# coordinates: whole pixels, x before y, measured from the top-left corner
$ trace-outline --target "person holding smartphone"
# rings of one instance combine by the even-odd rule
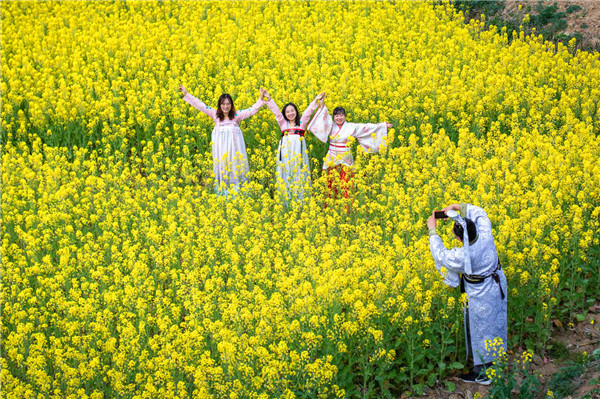
[[[494,359],[494,352],[489,345],[493,343],[498,344],[506,351],[507,345],[507,282],[498,257],[492,232],[491,222],[484,209],[470,204],[452,204],[439,211],[434,211],[427,221],[429,232],[430,248],[437,269],[443,277],[446,284],[453,287],[460,286],[461,292],[468,294],[464,312],[464,318],[468,362],[473,361],[473,368],[469,373],[459,376],[463,381],[489,385],[490,381],[485,372],[492,364]],[[454,219],[453,232],[458,240],[463,243],[462,247],[447,248],[436,232],[437,219]]]

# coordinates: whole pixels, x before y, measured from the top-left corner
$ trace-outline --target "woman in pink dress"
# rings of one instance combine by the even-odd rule
[[[310,176],[310,167],[305,138],[305,130],[311,116],[318,106],[320,101],[324,98],[324,92],[318,95],[300,116],[297,106],[292,103],[287,103],[280,111],[273,99],[266,90],[261,89],[263,96],[267,101],[267,105],[275,116],[281,131],[281,137],[277,153],[277,164],[276,183],[279,192],[284,201],[302,200],[306,195],[311,183]]]
[[[266,103],[260,98],[252,107],[236,112],[232,97],[228,94],[224,94],[219,97],[216,110],[207,106],[200,100],[189,94],[183,85],[178,88],[184,95],[183,99],[191,105],[212,118],[215,124],[211,137],[212,144],[213,166],[217,194],[227,195],[232,192],[238,192],[241,187],[248,179],[249,166],[243,134],[239,126],[239,122],[257,113],[257,112]]]

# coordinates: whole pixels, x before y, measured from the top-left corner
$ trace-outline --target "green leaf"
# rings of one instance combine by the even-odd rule
[[[585,321],[586,317],[585,315],[581,314],[576,314],[575,316],[577,321],[580,322],[581,322]]]
[[[430,387],[434,386],[437,380],[437,374],[433,373],[429,375],[427,379],[427,385]]]
[[[464,365],[462,363],[458,362],[454,362],[449,366],[453,369],[463,369],[464,367]]]
[[[443,362],[439,362],[438,365],[439,370],[442,372],[446,369],[446,364]]]
[[[423,386],[420,384],[414,384],[412,388],[414,392],[415,393],[419,396],[421,396],[423,393]]]
[[[446,390],[449,392],[455,392],[453,391],[457,388],[456,387],[455,383],[448,381],[445,382],[446,388]]]
[[[421,361],[423,359],[425,354],[423,353],[419,353],[414,356],[413,362],[416,362],[414,363]]]

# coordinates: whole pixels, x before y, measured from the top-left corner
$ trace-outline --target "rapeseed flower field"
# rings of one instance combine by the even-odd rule
[[[541,350],[550,337],[552,319],[571,319],[575,311],[599,296],[600,226],[599,56],[535,37],[484,29],[481,22],[467,23],[450,5],[431,2],[122,2],[1,2],[2,271],[1,372],[2,395],[8,398],[145,398],[398,397],[407,390],[417,392],[464,367],[462,296],[444,285],[430,254],[425,221],[432,211],[451,203],[468,202],[484,207],[492,220],[498,252],[508,280],[509,346]],[[267,108],[241,124],[249,151],[250,181],[239,195],[226,198],[214,194],[210,147],[211,120],[183,102],[177,88],[181,84],[212,107],[221,93],[231,93],[239,110],[251,106],[264,86],[280,104],[293,100],[302,109],[323,90],[328,108],[344,105],[352,122],[393,122],[384,152],[365,155],[357,144],[352,196],[332,200],[320,168],[327,146],[307,135],[313,182],[310,196],[300,203],[285,203],[276,195],[275,166],[279,129]],[[446,245],[454,245],[449,222],[441,232]]]

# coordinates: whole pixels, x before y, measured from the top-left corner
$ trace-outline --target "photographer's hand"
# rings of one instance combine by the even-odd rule
[[[427,225],[428,229],[435,229],[436,227],[436,222],[435,215],[433,212],[432,214],[427,220]]]

